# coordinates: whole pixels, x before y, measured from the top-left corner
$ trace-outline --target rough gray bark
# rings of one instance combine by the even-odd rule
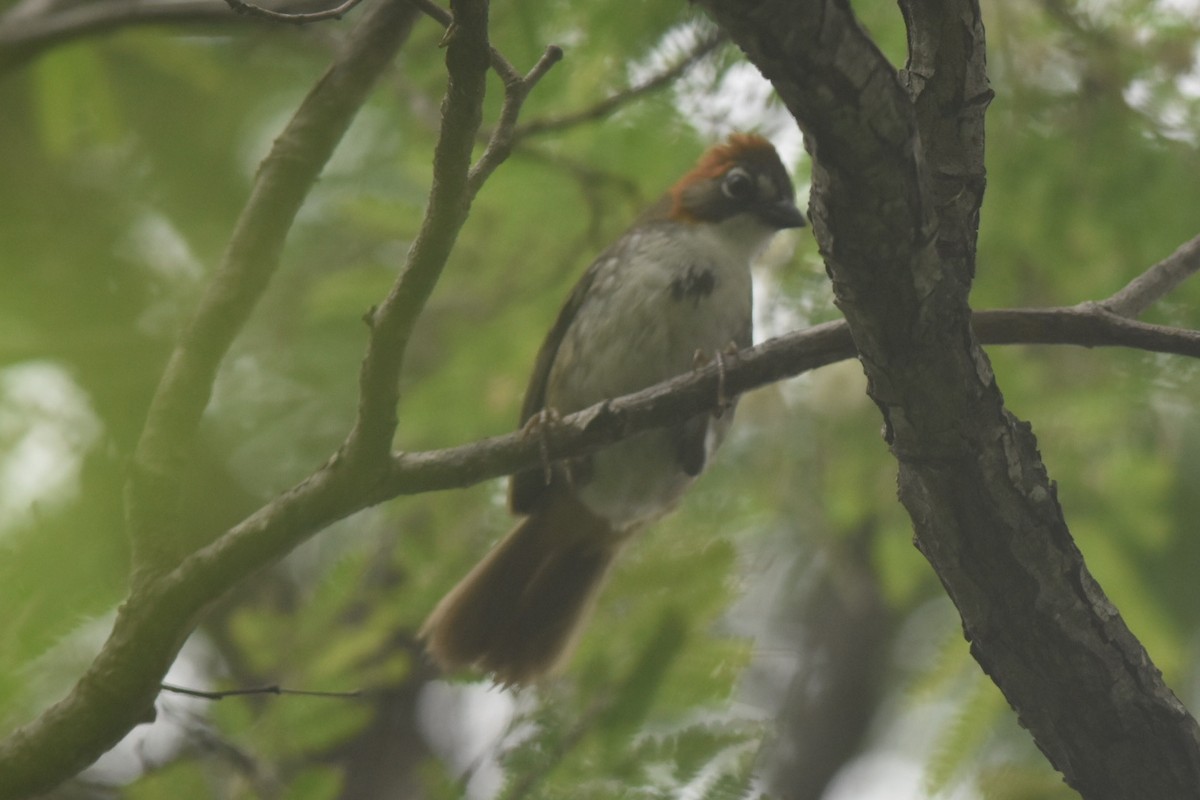
[[[984,30],[977,3],[967,0],[901,1],[911,48],[907,70],[893,69],[858,24],[845,0],[701,0],[706,9],[770,80],[805,131],[814,162],[811,213],[818,242],[885,426],[885,437],[899,465],[899,496],[913,520],[916,541],[959,609],[973,654],[1003,692],[1052,764],[1088,800],[1200,797],[1200,731],[1089,573],[1071,537],[1029,425],[1010,415],[972,327],[967,295],[974,272],[976,232],[984,184],[983,115],[991,95],[986,79]]]

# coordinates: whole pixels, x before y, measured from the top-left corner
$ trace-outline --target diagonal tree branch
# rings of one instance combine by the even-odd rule
[[[396,408],[399,398],[399,378],[407,345],[417,318],[433,290],[474,199],[485,180],[510,152],[513,125],[529,92],[562,55],[560,48],[550,47],[524,78],[487,41],[487,4],[460,2],[452,7],[453,19],[447,30],[447,65],[451,77],[443,105],[441,131],[434,155],[434,173],[427,213],[398,280],[383,303],[368,317],[372,332],[360,374],[360,401],[356,421],[341,451],[341,457],[381,470],[385,467],[397,423]],[[491,65],[505,81],[505,99],[498,124],[480,160],[471,167],[473,145],[481,123],[486,73]],[[443,10],[425,0],[414,0],[421,9],[439,21],[447,21]]]
[[[564,418],[545,442],[518,431],[443,450],[393,454],[386,476],[366,492],[329,492],[325,469],[295,488],[182,565],[174,579],[231,586],[244,575],[284,555],[325,524],[372,505],[404,495],[469,486],[538,464],[544,456],[556,459],[577,456],[646,429],[671,423],[681,417],[713,410],[718,405],[719,388],[737,395],[856,355],[850,327],[840,320],[781,336],[744,351],[719,370],[716,364],[628,396],[608,401]],[[1200,358],[1200,332],[1147,325],[1098,311],[1094,302],[1059,309],[1019,309],[979,312],[973,319],[984,343],[1065,344],[1087,347],[1128,347]]]
[[[508,68],[500,70],[505,86],[505,100],[500,113],[499,121],[489,137],[484,153],[470,171],[468,179],[468,193],[473,197],[492,173],[511,153],[517,137],[517,121],[522,105],[530,92],[547,71],[563,57],[562,49],[551,45],[526,76],[522,77],[515,70]]]
[[[1193,274],[1200,270],[1200,235],[1181,246],[1169,256],[1140,275],[1121,290],[1099,304],[1107,311],[1123,317],[1136,318]]]
[[[437,281],[459,231],[465,221],[471,202],[467,185],[474,140],[482,120],[482,101],[492,53],[487,36],[488,5],[477,0],[460,0],[452,6],[453,21],[445,39],[448,83],[442,106],[441,130],[435,147],[433,180],[425,216],[398,278],[385,300],[366,318],[372,330],[359,378],[359,407],[355,424],[341,451],[341,456],[356,467],[361,463],[371,470],[386,461],[397,424],[396,409],[399,398],[399,381],[406,347],[415,322]]]
[[[456,0],[454,22],[446,39],[449,80],[435,158],[434,183],[423,225],[391,294],[371,316],[372,333],[360,378],[360,408],[357,421],[338,454],[325,466],[210,545],[187,556],[164,551],[152,536],[172,521],[172,474],[207,402],[215,369],[274,269],[283,238],[305,192],[366,92],[366,87],[345,85],[353,69],[368,84],[410,29],[416,5],[402,0],[381,0],[361,23],[348,52],[316,86],[269,156],[219,272],[168,366],[139,447],[130,497],[136,552],[134,584],[100,653],[67,697],[0,743],[0,800],[22,797],[48,787],[94,760],[134,725],[153,716],[152,703],[162,677],[205,606],[245,576],[284,554],[288,547],[370,502],[388,471],[399,373],[408,334],[436,279],[469,208],[472,144],[481,116],[486,71],[498,54],[487,45],[487,0]],[[495,148],[490,147],[476,167],[484,177],[505,155],[502,137],[510,135],[521,101],[562,53],[552,47],[524,79],[507,80],[506,105]]]
[[[391,471],[371,504],[399,496],[468,486],[537,465],[542,457],[555,459],[576,457],[646,429],[668,425],[683,416],[715,410],[721,388],[732,396],[756,389],[856,356],[850,326],[838,320],[777,337],[740,353],[721,368],[712,365],[634,394],[608,401],[564,418],[546,442],[529,438],[519,431],[448,449],[393,455]],[[1142,324],[1099,312],[1086,305],[1053,309],[1018,309],[977,312],[973,323],[982,342],[990,344],[1050,344],[1089,347],[1122,347],[1200,358],[1200,332]]]
[[[210,397],[218,367],[278,267],[284,240],[303,201],[369,92],[372,85],[407,36],[416,18],[415,9],[400,0],[379,0],[352,34],[348,47],[310,92],[260,167],[251,192],[217,271],[171,356],[153,398],[135,454],[127,490],[128,513],[137,571],[172,565],[180,555],[170,537],[181,466],[191,457],[193,437]]]
[[[217,367],[276,268],[282,243],[300,204],[376,79],[409,33],[417,13],[403,0],[379,0],[369,10],[351,36],[348,46],[309,94],[263,164],[220,267],[174,351],[152,402],[127,484],[127,510],[134,549],[134,569],[131,594],[119,612],[108,642],[68,696],[0,743],[0,797],[21,797],[45,788],[86,766],[140,722],[153,715],[153,701],[162,677],[194,623],[197,610],[214,597],[197,584],[183,584],[164,577],[181,556],[171,534],[178,521],[176,505],[180,467],[188,458],[200,416],[207,404]]]

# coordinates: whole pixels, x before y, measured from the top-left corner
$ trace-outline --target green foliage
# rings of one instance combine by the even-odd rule
[[[594,731],[560,727],[561,721],[538,715],[539,737],[510,754],[505,763],[512,775],[505,797],[553,798],[567,796],[589,798],[611,797],[615,791],[624,797],[664,800],[687,792],[699,797],[738,798],[750,796],[753,781],[752,768],[762,732],[761,725],[721,718],[692,721],[666,727],[654,727],[619,747],[595,752],[591,739],[609,736],[604,720],[598,718]],[[574,746],[573,752],[562,753],[564,742]],[[603,773],[595,768],[604,763]]]
[[[288,800],[330,800],[339,796],[342,780],[339,770],[328,767],[311,767],[300,772],[292,782],[286,796]]]
[[[183,797],[202,798],[211,795],[210,787],[203,770],[198,762],[186,760],[176,762],[161,770],[148,774],[129,788],[125,796],[129,800],[154,800],[165,797]]]
[[[934,796],[947,790],[960,775],[963,767],[980,754],[998,720],[1008,707],[996,686],[976,671],[971,674],[968,688],[951,721],[943,728],[933,746],[925,777],[929,793]]]

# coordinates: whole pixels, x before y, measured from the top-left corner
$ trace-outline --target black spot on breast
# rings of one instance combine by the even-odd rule
[[[678,302],[689,298],[697,304],[700,300],[711,295],[715,288],[716,278],[712,270],[703,267],[689,266],[686,270],[672,281],[670,285],[671,297]]]

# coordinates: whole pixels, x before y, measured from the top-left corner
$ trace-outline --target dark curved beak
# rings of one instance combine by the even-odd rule
[[[764,206],[759,209],[759,216],[766,222],[777,229],[799,228],[806,226],[806,219],[804,215],[795,204],[793,200],[785,199],[769,205]]]

